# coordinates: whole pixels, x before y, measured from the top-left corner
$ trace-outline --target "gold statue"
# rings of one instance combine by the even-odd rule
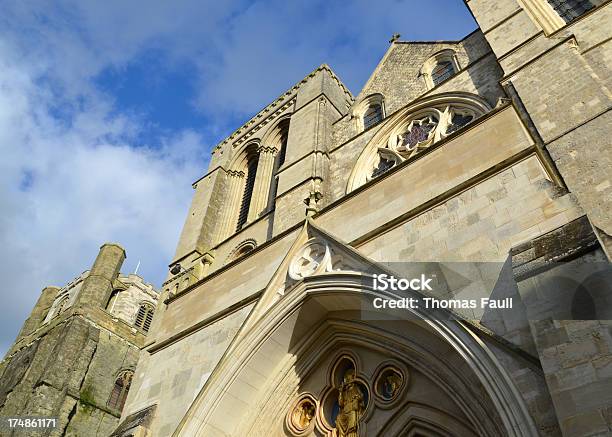
[[[365,405],[363,393],[355,381],[355,370],[349,369],[344,373],[343,381],[339,389],[339,393],[338,402],[340,410],[336,419],[336,431],[338,437],[358,437],[359,421],[365,410]]]
[[[305,430],[310,424],[315,414],[315,406],[310,400],[306,399],[302,401],[294,411],[292,420],[294,425],[301,430]]]

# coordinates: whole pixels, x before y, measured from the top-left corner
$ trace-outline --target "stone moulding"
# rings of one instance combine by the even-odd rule
[[[371,171],[374,166],[380,148],[388,149],[395,153],[394,146],[397,141],[391,145],[391,140],[396,138],[398,134],[416,118],[424,114],[429,114],[433,108],[455,106],[469,111],[479,117],[491,111],[490,106],[480,97],[466,93],[446,93],[429,97],[408,105],[403,109],[383,121],[378,131],[367,144],[359,156],[348,180],[346,192],[348,194],[368,182]],[[438,135],[430,140],[442,140],[444,135]]]
[[[364,296],[388,299],[400,298],[395,293],[376,291],[364,283],[362,275],[358,272],[322,272],[298,281],[280,298],[275,299],[277,283],[273,279],[229,347],[213,373],[197,396],[175,432],[175,436],[207,435],[214,429],[221,429],[228,435],[258,435],[270,425],[261,409],[241,411],[241,405],[247,406],[253,402],[270,402],[276,406],[285,399],[272,399],[277,387],[295,387],[293,393],[299,393],[299,375],[309,374],[317,362],[316,358],[338,352],[340,346],[356,342],[374,348],[390,348],[387,352],[434,379],[448,380],[456,372],[440,363],[436,371],[432,365],[438,361],[433,355],[428,358],[425,350],[418,348],[420,358],[404,353],[398,343],[375,324],[330,317],[323,323],[300,327],[310,334],[294,338],[291,334],[301,314],[310,314],[304,323],[308,324],[318,319],[312,314],[313,308],[325,312],[359,310]],[[538,434],[524,401],[507,372],[483,340],[474,332],[476,328],[460,320],[451,321],[421,309],[413,309],[400,313],[399,318],[415,320],[440,342],[450,348],[462,361],[466,375],[457,381],[458,387],[447,394],[462,408],[479,435],[534,436]],[[237,396],[247,396],[236,406],[235,416],[245,418],[239,423],[223,423],[224,414],[218,406]],[[254,362],[265,356],[266,366],[272,374],[256,383],[248,377],[249,369],[263,365]],[[477,392],[486,394],[486,399],[474,398],[469,380],[478,380],[480,387]],[[241,395],[241,381],[251,381],[258,386]],[[290,258],[279,267],[277,278],[282,278]],[[479,422],[490,413],[499,419],[485,423]],[[302,248],[304,235],[296,240],[296,249]],[[361,256],[364,264],[378,265]],[[470,407],[465,403],[472,398]],[[329,242],[335,241],[330,235]]]
[[[226,144],[231,142],[238,138],[236,144],[241,143],[253,134],[259,128],[255,129],[263,120],[270,120],[276,115],[281,113],[295,102],[295,94],[300,87],[321,71],[327,71],[341,88],[349,99],[353,102],[353,95],[335,74],[327,64],[322,64],[298,83],[288,90],[258,113],[243,125],[218,144],[211,153],[214,154]],[[286,98],[293,96],[289,102],[283,103]],[[248,132],[248,136],[240,137],[244,132]],[[273,109],[275,111],[268,116]],[[280,104],[280,108],[276,109]]]

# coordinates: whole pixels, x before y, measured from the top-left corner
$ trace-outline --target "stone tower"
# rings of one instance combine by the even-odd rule
[[[63,287],[45,287],[25,324],[0,365],[0,416],[31,416],[58,417],[57,427],[51,430],[41,431],[39,435],[64,436],[107,436],[116,426],[131,383],[133,372],[150,326],[157,301],[157,292],[137,275],[120,275],[119,271],[126,257],[124,249],[117,244],[107,243],[102,246],[91,269]]]

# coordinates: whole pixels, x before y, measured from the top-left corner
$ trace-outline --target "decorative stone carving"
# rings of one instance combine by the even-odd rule
[[[379,369],[375,372],[374,387],[374,394],[378,405],[384,408],[396,403],[400,398],[407,385],[409,378],[408,370],[396,363],[387,363],[380,364]]]
[[[329,247],[324,243],[317,240],[311,240],[301,249],[299,251],[293,259],[289,268],[289,274],[292,279],[296,280],[300,280],[304,278],[327,270],[329,265],[331,267],[331,256]]]
[[[355,379],[355,369],[347,369],[344,375],[343,381],[339,389],[338,404],[340,409],[336,419],[336,431],[338,437],[358,437],[359,427],[360,420],[365,410],[365,398],[361,388],[359,388]]]
[[[384,173],[393,167],[417,155],[441,140],[475,120],[490,110],[490,106],[480,98],[462,93],[433,96],[411,107],[407,107],[385,120],[382,126],[376,133],[359,158],[348,181],[347,192],[350,192]]]
[[[289,266],[288,273],[290,278],[297,281],[310,276],[327,272],[357,270],[353,266],[351,260],[334,251],[325,241],[314,238],[306,243],[297,253],[293,258]]]
[[[478,115],[473,109],[449,105],[438,107],[434,107],[418,113],[407,122],[402,124],[392,132],[388,138],[386,147],[378,147],[378,156],[374,159],[366,177],[367,182],[378,176],[394,166],[416,155],[447,136],[476,119]]]
[[[314,397],[309,394],[303,394],[298,400],[288,414],[286,422],[287,426],[291,433],[297,436],[304,434],[314,423],[313,423],[316,413],[317,407],[317,403]]]

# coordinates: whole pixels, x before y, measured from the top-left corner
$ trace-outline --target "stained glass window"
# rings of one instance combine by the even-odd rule
[[[449,134],[456,131],[473,121],[474,117],[471,115],[454,114],[451,120],[451,123],[448,128],[446,133]]]
[[[381,157],[379,162],[377,166],[375,168],[372,174],[372,178],[376,178],[390,169],[395,166],[395,162],[393,160],[389,160],[383,157]]]
[[[548,0],[550,4],[564,21],[568,23],[579,17],[594,7],[597,3],[592,0]]]
[[[437,85],[454,75],[455,71],[454,67],[451,61],[442,61],[437,64],[432,71],[431,76],[434,85]]]
[[[407,132],[403,134],[403,140],[402,145],[409,149],[412,149],[417,146],[417,144],[427,140],[429,136],[431,131],[435,128],[437,124],[437,120],[433,119],[433,117],[427,117],[429,118],[414,123],[411,129]]]
[[[379,123],[383,118],[382,108],[381,105],[376,104],[370,106],[364,115],[364,129],[367,129]]]

